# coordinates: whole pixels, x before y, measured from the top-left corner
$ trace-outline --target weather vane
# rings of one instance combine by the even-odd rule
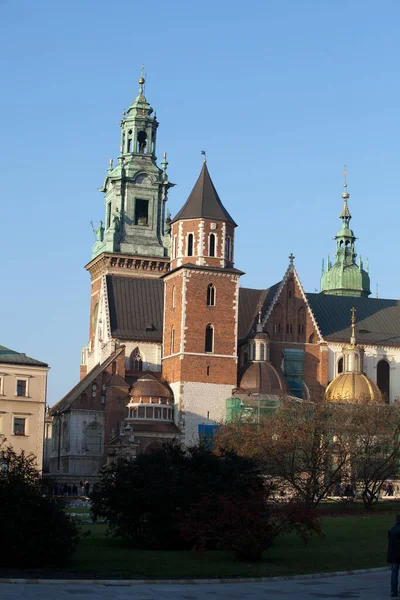
[[[204,163],[206,163],[206,151],[204,150],[202,150],[201,153],[204,157]]]

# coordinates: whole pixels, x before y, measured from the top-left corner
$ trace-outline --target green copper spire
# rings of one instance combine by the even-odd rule
[[[350,196],[347,190],[347,183],[345,178],[344,186],[344,190],[342,194],[343,202],[343,207],[340,214],[341,228],[335,237],[336,244],[335,255],[335,261],[332,266],[328,257],[327,268],[323,271],[321,279],[321,293],[334,295],[353,296],[362,296],[366,297],[370,295],[370,280],[368,272],[363,269],[363,265],[360,257],[359,265],[356,261],[357,255],[355,249],[355,242],[356,238],[353,231],[350,227],[351,215],[348,204],[348,200]]]
[[[166,154],[162,163],[162,169],[157,165],[156,148],[156,138],[158,122],[152,108],[144,95],[144,66],[142,66],[139,82],[139,92],[127,111],[122,113],[120,154],[116,165],[111,159],[104,183],[100,190],[104,194],[105,214],[104,223],[93,229],[96,235],[96,240],[92,252],[92,260],[104,252],[118,253],[156,259],[169,256],[170,236],[165,221],[165,207],[169,188],[175,185],[168,181]]]

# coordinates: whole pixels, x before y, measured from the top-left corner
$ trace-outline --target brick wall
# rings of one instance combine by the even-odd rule
[[[171,270],[185,263],[194,263],[200,265],[219,267],[233,267],[234,227],[229,223],[204,219],[188,219],[173,223],[171,231],[171,242],[172,246],[171,259]],[[210,236],[212,233],[215,237],[215,244],[214,257],[210,256]],[[191,256],[188,255],[188,238],[189,234],[193,234],[193,251]],[[228,237],[231,251],[228,257]]]

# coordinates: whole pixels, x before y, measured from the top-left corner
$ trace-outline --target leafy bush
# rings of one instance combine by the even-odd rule
[[[211,500],[207,497],[203,497],[181,520],[181,533],[190,542],[194,550],[199,551],[216,548],[231,552],[237,560],[250,561],[260,560],[263,552],[271,546],[277,537],[294,529],[306,544],[311,533],[321,536],[321,524],[314,511],[303,505],[287,503],[281,505],[268,503],[263,492],[257,492],[252,497],[236,499],[220,496]]]
[[[224,496],[232,499],[249,498],[254,494],[263,490],[263,480],[256,465],[252,459],[238,456],[234,453],[228,453],[218,457],[207,447],[193,447],[185,451],[177,445],[167,443],[163,448],[139,456],[134,459],[124,459],[103,469],[100,482],[96,485],[91,497],[93,516],[107,519],[113,534],[124,539],[132,546],[146,548],[168,549],[189,547],[189,541],[182,535],[181,528],[182,517],[206,495],[211,503],[215,497]]]
[[[17,454],[9,447],[4,447],[4,443],[0,447],[0,566],[5,567],[37,567],[62,566],[74,550],[78,540],[78,531],[76,526],[57,501],[51,497],[46,495],[41,487],[39,474],[35,466],[35,459],[34,455]]]

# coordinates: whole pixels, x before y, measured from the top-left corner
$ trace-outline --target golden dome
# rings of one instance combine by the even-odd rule
[[[338,375],[328,386],[325,392],[325,399],[330,402],[346,403],[371,402],[378,403],[382,401],[382,394],[377,386],[368,376],[363,373],[358,372],[346,372]]]

